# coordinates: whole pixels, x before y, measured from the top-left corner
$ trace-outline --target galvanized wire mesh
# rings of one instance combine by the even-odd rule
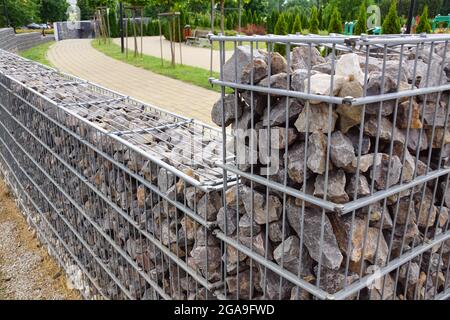
[[[86,298],[128,299],[448,299],[450,237],[448,211],[450,204],[448,156],[450,144],[448,128],[450,55],[449,36],[425,37],[330,37],[300,36],[234,37],[210,36],[220,44],[221,76],[210,81],[222,87],[221,99],[213,107],[212,118],[222,131],[165,111],[0,50],[0,168],[28,218],[73,281]],[[225,62],[225,48],[228,41],[234,42],[234,57]],[[284,57],[273,50],[288,52]]]
[[[210,40],[219,42],[221,68],[220,79],[211,78],[211,83],[222,86],[222,96],[212,110],[212,120],[224,130],[224,151],[231,152],[236,156],[222,159],[223,174],[237,174],[238,184],[230,188],[224,183],[225,204],[220,229],[215,235],[225,243],[226,289],[221,292],[224,298],[313,299],[443,299],[449,298],[449,225],[448,152],[450,145],[448,125],[450,81],[450,35],[422,36],[344,37],[336,35],[326,37],[293,35],[287,36],[241,36],[231,37],[210,35]],[[225,51],[231,41],[234,55],[225,62]],[[232,139],[225,135],[227,126],[232,128]],[[231,88],[233,93],[227,94],[226,88]]]
[[[8,53],[0,51],[0,144],[2,171],[13,188],[30,221],[35,225],[67,272],[72,281],[85,297],[115,299],[210,299],[215,288],[222,285],[220,270],[220,244],[210,233],[214,225],[216,208],[220,207],[222,178],[222,170],[210,166],[221,153],[217,147],[221,142],[220,132],[197,122],[174,115],[78,79],[68,76]]]

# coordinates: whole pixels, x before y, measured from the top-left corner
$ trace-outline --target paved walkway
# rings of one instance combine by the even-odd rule
[[[219,98],[219,93],[156,74],[152,72],[118,61],[103,54],[92,47],[89,39],[77,39],[75,40],[66,40],[55,43],[48,52],[48,59],[54,66],[62,71],[99,84],[116,91],[175,113],[211,124],[210,115],[212,106]]]
[[[211,50],[210,48],[205,48],[189,46],[182,44],[181,47],[183,64],[202,68],[210,70]],[[161,56],[160,43],[160,36],[143,37],[143,50],[144,54],[159,57]],[[169,61],[171,60],[170,41],[163,39],[163,55],[164,59]],[[218,50],[213,50],[213,70],[220,73],[220,58]],[[180,63],[180,45],[177,43],[175,47],[176,57],[176,63]],[[130,49],[134,49],[134,38],[128,38],[128,46]],[[226,51],[226,60],[232,56],[233,51]],[[120,45],[120,37],[113,40],[116,44]],[[140,51],[140,38],[138,41],[138,47]]]

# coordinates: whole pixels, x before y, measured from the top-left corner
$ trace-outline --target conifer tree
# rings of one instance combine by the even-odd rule
[[[382,25],[382,33],[385,34],[399,34],[401,31],[400,20],[397,14],[397,1],[393,0],[391,3],[388,13]]]
[[[279,17],[274,29],[274,34],[279,35],[286,35],[287,33],[287,26],[285,18],[285,14],[280,14]],[[274,46],[274,50],[284,56],[286,55],[286,46],[283,44],[276,43]]]
[[[367,33],[367,22],[366,5],[366,1],[363,1],[363,2],[360,7],[359,16],[354,28],[354,33],[355,35],[359,35],[363,33]]]
[[[291,34],[301,33],[302,29],[302,27],[301,20],[299,15],[298,14],[295,18],[295,19],[291,32]]]
[[[423,33],[423,32],[427,33],[431,33],[432,30],[431,25],[428,18],[428,7],[426,4],[423,9],[423,11],[418,24],[416,28],[416,33]]]
[[[320,33],[319,32],[319,24],[317,8],[314,6],[313,5],[311,12],[311,17],[309,23],[309,33],[316,34]]]
[[[341,16],[337,7],[334,7],[334,8],[331,15],[329,24],[328,29],[329,32],[332,33],[342,33],[342,21]]]

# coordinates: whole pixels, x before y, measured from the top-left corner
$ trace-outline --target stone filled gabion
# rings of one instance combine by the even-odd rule
[[[221,188],[214,188],[214,184],[222,183],[222,170],[213,165],[220,156],[220,137],[217,132],[187,119],[168,114],[59,73],[2,51],[0,55],[1,103],[0,148],[2,156],[13,165],[12,170],[34,202],[24,201],[38,219],[37,226],[47,237],[61,259],[72,285],[89,298],[138,299],[214,299],[212,287],[223,279],[220,273],[222,250],[220,244],[210,231],[221,205]]]
[[[449,233],[448,213],[450,190],[447,185],[448,174],[382,198],[368,205],[343,215],[325,210],[310,201],[303,201],[255,178],[262,178],[300,191],[307,195],[341,205],[408,183],[448,164],[450,145],[448,122],[449,91],[388,100],[363,105],[324,103],[320,96],[345,97],[379,96],[402,91],[450,84],[450,45],[435,43],[403,48],[402,63],[397,45],[384,60],[382,49],[374,49],[368,60],[364,52],[335,52],[324,57],[316,47],[300,46],[293,49],[288,60],[276,53],[239,46],[224,66],[221,80],[238,84],[253,85],[247,90],[237,89],[223,97],[212,107],[211,118],[219,126],[230,126],[234,137],[225,144],[236,156],[230,165],[254,177],[241,177],[240,183],[227,190],[225,196],[226,206],[219,209],[218,225],[226,235],[286,270],[330,294],[336,293],[359,279],[364,280],[396,258],[440,235]],[[448,239],[424,252],[360,291],[361,299],[432,299],[435,295],[449,290],[444,283],[448,277],[449,243]],[[236,295],[239,287],[241,298],[256,298],[262,292],[270,299],[310,299],[314,296],[268,269],[265,282],[258,273],[266,268],[229,245],[227,249],[227,285],[230,293]],[[269,94],[260,89],[266,87],[315,94],[317,99],[288,98],[281,93]],[[260,171],[273,164],[277,167],[273,172]],[[244,264],[243,271],[237,271]]]

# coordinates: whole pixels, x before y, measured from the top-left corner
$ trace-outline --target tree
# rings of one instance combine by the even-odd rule
[[[274,29],[279,17],[279,11],[275,10],[273,10],[268,18],[267,23],[267,31],[269,34],[273,34],[274,33]]]
[[[7,0],[5,1],[7,8],[8,14],[8,18],[9,26],[15,28],[20,27],[28,24],[32,22],[37,22],[39,19],[39,10],[37,2],[33,1],[25,0]],[[1,13],[3,20],[3,26],[7,24],[3,15],[3,9]]]
[[[307,16],[303,11],[301,14],[301,24],[303,28],[307,28],[309,25],[308,19]]]
[[[77,1],[77,5],[80,9],[80,12],[81,20],[88,20],[92,19],[93,15],[94,15],[95,7],[91,6],[90,1],[88,0],[79,0]]]
[[[286,35],[287,33],[287,26],[285,18],[285,14],[281,14],[279,17],[274,29],[274,33],[277,35]],[[286,46],[282,44],[276,43],[274,47],[274,50],[284,56],[285,56],[286,52]]]
[[[297,15],[295,18],[295,19],[291,32],[292,34],[301,33],[302,29],[301,18],[300,20],[300,15]]]
[[[423,33],[423,32],[427,33],[431,33],[432,30],[431,25],[428,18],[428,7],[429,6],[425,5],[421,16],[418,24],[416,28],[416,32],[419,33]]]
[[[39,10],[40,20],[45,23],[48,22],[52,22],[61,21],[65,20],[66,16],[66,12],[68,7],[68,3],[64,1],[56,0],[39,0]]]
[[[319,24],[317,8],[314,6],[313,5],[311,12],[311,17],[309,23],[309,33],[318,34],[319,30]]]
[[[110,37],[115,38],[119,37],[119,29],[118,22],[116,18],[115,10],[110,9],[109,14],[110,33]]]
[[[366,5],[366,1],[363,1],[363,2],[360,7],[360,10],[357,22],[356,23],[354,29],[354,33],[355,35],[359,35],[363,33],[367,33],[367,24]]]
[[[220,25],[222,34],[226,33],[225,32],[225,26],[224,22],[225,16],[225,0],[220,0],[220,8],[221,16]]]
[[[390,7],[387,15],[382,25],[382,30],[383,34],[399,34],[401,31],[400,21],[398,16],[397,13],[397,4],[396,0],[393,0]]]
[[[328,31],[331,33],[342,33],[342,21],[341,16],[337,7],[335,7],[332,13],[328,28]]]

